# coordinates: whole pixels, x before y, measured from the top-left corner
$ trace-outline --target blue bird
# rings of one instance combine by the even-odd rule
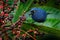
[[[47,18],[47,14],[45,10],[38,8],[33,8],[29,11],[32,12],[30,14],[32,15],[32,19],[37,22],[45,22],[46,18]]]

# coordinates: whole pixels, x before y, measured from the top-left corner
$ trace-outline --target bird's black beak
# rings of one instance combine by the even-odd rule
[[[33,15],[35,13],[35,9],[34,11],[33,9],[29,15]]]

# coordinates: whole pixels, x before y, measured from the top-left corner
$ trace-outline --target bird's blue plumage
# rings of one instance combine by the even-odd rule
[[[33,8],[29,11],[34,11],[32,17],[33,20],[37,22],[44,22],[46,19],[47,15],[46,11],[39,8]]]

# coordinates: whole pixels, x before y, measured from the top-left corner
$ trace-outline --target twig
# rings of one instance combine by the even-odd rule
[[[25,33],[29,36],[35,40],[37,40],[28,33],[21,29],[21,31]]]

